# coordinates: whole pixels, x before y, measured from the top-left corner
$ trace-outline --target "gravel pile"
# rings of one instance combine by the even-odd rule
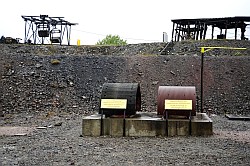
[[[132,45],[116,47],[102,46],[76,46],[0,45],[1,105],[4,116],[0,118],[0,126],[12,126],[41,127],[27,136],[0,136],[0,165],[142,165],[250,165],[250,159],[250,135],[249,122],[229,121],[221,115],[228,113],[250,115],[250,67],[250,54],[246,51],[240,54],[245,56],[234,56],[233,52],[213,53],[214,56],[205,55],[204,72],[204,110],[213,112],[214,130],[215,134],[210,137],[182,137],[160,138],[112,138],[106,137],[94,138],[81,136],[81,117],[88,114],[92,114],[98,111],[102,85],[106,82],[137,82],[141,84],[142,102],[142,111],[156,111],[158,86],[163,85],[196,86],[197,92],[197,103],[199,103],[200,85],[200,58],[199,47],[205,43],[189,41],[175,44],[169,55],[159,55],[161,51],[166,45],[165,43],[156,43]],[[248,41],[230,41],[228,45],[232,47],[241,46],[250,48]],[[206,41],[207,46],[218,44],[218,41]],[[224,46],[225,42],[219,44]]]
[[[15,55],[40,55],[38,56],[47,55],[71,55],[69,56],[76,55],[120,55],[120,56],[124,55],[128,56],[129,54],[130,56],[137,55],[146,55],[159,54],[161,51],[166,45],[166,43],[144,43],[140,44],[130,44],[122,46],[99,46],[93,45],[71,46],[49,45],[25,45],[21,44],[17,45],[7,45],[1,44],[0,47],[2,51],[2,54]]]
[[[197,41],[193,40],[186,40],[188,41],[183,41],[174,43],[174,46],[170,52],[167,53],[170,55],[200,55],[201,47],[222,47],[241,48],[250,48],[250,42],[246,40],[245,41],[237,40],[201,40]],[[250,55],[250,51],[249,49],[243,50],[227,49],[223,48],[225,49],[220,48],[222,49],[214,49],[205,53],[206,55],[211,56],[241,56],[246,55],[246,56]]]
[[[1,97],[3,113],[15,113],[26,112],[38,114],[42,112],[56,111],[89,114],[98,111],[98,107],[102,86],[106,82],[137,82],[141,84],[142,98],[142,111],[156,111],[158,86],[162,85],[191,86],[196,86],[197,92],[197,103],[199,103],[200,87],[200,56],[193,53],[192,55],[155,55],[165,43],[154,43],[150,44],[143,44],[114,47],[102,46],[105,48],[117,50],[117,55],[102,55],[104,50],[97,52],[93,51],[101,47],[87,46],[65,46],[13,45],[0,45],[3,52],[0,56],[1,58],[1,73],[2,93]],[[250,70],[249,66],[250,60],[250,56],[205,56],[204,69],[204,107],[205,111],[212,110],[212,113],[221,114],[228,113],[249,114],[250,106],[250,82],[249,77]],[[174,49],[185,47],[183,42],[175,44]],[[53,48],[56,53],[51,54],[45,51]],[[85,51],[91,48],[93,52],[88,54]],[[186,44],[189,48],[190,41]],[[125,52],[129,52],[125,55],[121,55]]]

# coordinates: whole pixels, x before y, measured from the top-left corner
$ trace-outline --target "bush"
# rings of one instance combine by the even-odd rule
[[[98,45],[126,45],[127,43],[127,41],[122,39],[117,35],[111,36],[113,35],[107,35],[104,39],[100,41],[100,40],[95,44]]]

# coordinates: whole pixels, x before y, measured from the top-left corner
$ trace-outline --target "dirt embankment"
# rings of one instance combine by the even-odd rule
[[[192,86],[196,86],[199,101],[200,87],[200,46],[210,46],[212,45],[236,47],[240,46],[250,48],[250,41],[210,41],[198,42],[188,41],[176,43],[169,55],[159,55],[161,50],[165,47],[166,43],[157,43],[130,45],[117,47],[101,46],[61,46],[15,45],[0,45],[2,52],[0,53],[1,63],[1,75],[2,91],[1,96],[3,113],[22,112],[47,112],[51,111],[87,113],[91,113],[98,110],[98,104],[103,83],[108,82],[139,82],[141,86],[142,96],[142,111],[156,111],[158,86],[163,85]],[[242,114],[248,114],[250,110],[250,78],[250,67],[249,69],[250,60],[249,51],[228,50],[222,51],[215,50],[210,52],[209,56],[205,55],[204,71],[204,106],[205,110],[211,109],[215,113],[222,113],[226,112]]]
[[[68,46],[46,46],[0,45],[1,100],[4,113],[4,117],[0,117],[0,126],[12,126],[27,127],[33,131],[26,136],[0,136],[0,165],[93,165],[202,165],[250,165],[249,121],[230,121],[222,116],[212,115],[214,135],[209,137],[166,137],[156,138],[142,137],[138,138],[130,137],[120,138],[100,137],[96,138],[81,136],[81,119],[84,114],[91,114],[98,109],[99,99],[103,83],[108,82],[139,82],[141,86],[142,100],[142,111],[156,111],[156,105],[157,89],[159,85],[196,86],[197,94],[200,95],[200,58],[199,54],[200,48],[196,46],[202,43],[190,41],[175,44],[169,55],[158,56],[160,51],[166,44],[158,43],[131,45],[118,47]],[[241,114],[249,114],[250,74],[250,55],[246,52],[240,54],[243,56],[233,56],[224,52],[214,52],[217,54],[205,57],[204,88],[205,110],[210,109],[215,113],[224,113],[224,111]],[[241,41],[230,41],[229,46],[236,46]],[[242,45],[250,43],[247,41],[242,41]]]

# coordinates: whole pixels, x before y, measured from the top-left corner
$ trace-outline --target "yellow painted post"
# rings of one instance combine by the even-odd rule
[[[201,79],[200,77],[201,81],[201,90],[200,95],[201,103],[200,108],[201,106],[201,113],[203,113],[203,73],[204,53],[214,49],[223,49],[238,50],[245,50],[248,48],[242,48],[226,47],[211,47],[207,46],[209,47],[200,47],[201,49]]]
[[[204,53],[205,52],[205,48],[203,47],[201,47],[201,53]]]
[[[77,45],[80,46],[80,39],[77,40]]]

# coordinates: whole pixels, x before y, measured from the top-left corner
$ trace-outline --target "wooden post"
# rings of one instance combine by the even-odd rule
[[[193,34],[193,40],[195,40],[196,36],[196,25],[195,23]]]
[[[237,27],[235,27],[235,40],[237,40]]]
[[[200,24],[200,41],[202,38],[203,34],[204,26]]]
[[[196,36],[196,40],[198,40],[199,36],[200,26],[201,25],[197,24],[197,28],[196,29],[197,33]]]
[[[186,40],[184,39],[185,35],[184,32],[185,26],[186,25],[182,25],[181,28],[181,40]]]
[[[241,28],[241,40],[245,40],[245,31],[246,31],[244,26],[242,27]]]
[[[173,42],[175,28],[175,23],[173,22],[172,35],[172,40]]]
[[[177,41],[177,35],[178,31],[177,33],[178,24],[177,23],[175,30],[175,41]]]
[[[212,36],[211,36],[213,40],[214,32],[214,25],[212,25]]]
[[[227,24],[226,22],[225,31],[225,38],[226,40],[227,32]]]
[[[180,39],[181,33],[180,35],[181,31],[180,32],[181,25],[180,24],[176,27],[178,27],[178,37],[177,41],[180,41]]]
[[[208,25],[204,24],[205,30],[204,28],[204,33],[203,37],[204,41],[206,38],[207,26]]]

